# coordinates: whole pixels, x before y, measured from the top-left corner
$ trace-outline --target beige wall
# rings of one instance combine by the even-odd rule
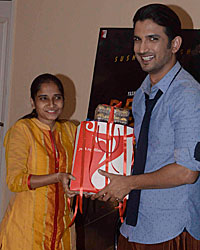
[[[30,0],[15,0],[14,45],[12,67],[12,82],[9,105],[9,123],[10,125],[21,116],[31,111],[31,107],[29,103],[29,90],[30,84],[33,78],[40,73],[49,72],[59,75],[68,89],[66,94],[68,102],[65,108],[65,114],[72,119],[80,121],[86,118],[91,86],[97,46],[98,34],[100,27],[132,27],[132,17],[137,8],[145,4],[153,2],[145,0],[136,1],[132,0]],[[185,28],[200,28],[200,23],[199,14],[200,4],[199,0],[177,0],[172,2],[168,0],[162,1],[157,2],[171,5],[176,9],[182,20]]]

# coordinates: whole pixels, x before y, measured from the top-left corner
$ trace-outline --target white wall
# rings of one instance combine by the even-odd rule
[[[135,1],[133,0],[83,0],[16,0],[15,27],[15,39],[12,74],[12,86],[10,96],[9,117],[10,125],[21,116],[27,113],[31,110],[29,103],[29,89],[32,79],[37,75],[41,73],[48,72],[61,75],[61,77],[68,86],[69,92],[68,94],[71,105],[67,103],[66,112],[68,112],[68,116],[72,114],[71,118],[81,121],[86,118],[96,53],[98,34],[100,27],[132,27],[132,17],[135,11],[141,6],[153,2],[146,0]],[[191,28],[191,24],[195,28],[200,28],[199,10],[200,6],[199,0],[189,0],[159,1],[156,2],[172,5],[177,11],[183,21],[184,28]],[[70,98],[76,91],[76,100]],[[188,16],[184,15],[186,11]]]

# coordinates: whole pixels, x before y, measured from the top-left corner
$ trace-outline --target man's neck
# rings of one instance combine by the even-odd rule
[[[151,87],[158,83],[173,67],[176,63],[177,62],[175,59],[171,65],[170,64],[168,68],[167,66],[166,69],[160,72],[154,73],[149,73],[151,83]]]

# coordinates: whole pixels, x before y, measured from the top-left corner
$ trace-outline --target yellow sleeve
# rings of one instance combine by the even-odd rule
[[[67,133],[70,140],[73,146],[74,144],[75,137],[77,126],[73,123],[68,121],[68,122],[65,123]]]
[[[68,121],[64,125],[64,131],[62,133],[63,137],[67,137],[67,141],[69,142],[67,149],[68,160],[67,163],[67,172],[70,173],[71,173],[72,167],[73,157],[73,153],[75,140],[75,136],[77,127],[73,123]]]
[[[30,147],[29,142],[27,135],[27,130],[23,122],[19,121],[7,132],[7,133],[4,140],[5,154],[7,171],[7,175],[6,179],[8,187],[12,192],[20,192],[29,190],[28,184],[28,180],[29,176],[27,165],[28,161],[28,156]]]

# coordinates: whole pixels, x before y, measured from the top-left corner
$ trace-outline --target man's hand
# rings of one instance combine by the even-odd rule
[[[124,176],[120,175],[111,174],[101,170],[98,170],[100,174],[110,179],[110,183],[106,187],[96,194],[91,196],[91,199],[98,199],[103,201],[107,201],[109,200],[114,201],[116,200],[121,201],[131,190],[156,189],[160,189],[171,188],[187,184],[194,184],[199,176],[199,172],[190,170],[190,169],[175,163],[173,163],[165,166],[160,169],[153,172],[139,175]]]
[[[104,201],[108,201],[109,200],[113,202],[114,201],[122,201],[125,196],[131,191],[129,183],[129,180],[128,182],[130,176],[117,175],[109,173],[105,171],[101,170],[97,171],[102,175],[109,178],[110,182],[106,187],[96,194],[92,195],[91,198],[92,200],[97,199]]]

